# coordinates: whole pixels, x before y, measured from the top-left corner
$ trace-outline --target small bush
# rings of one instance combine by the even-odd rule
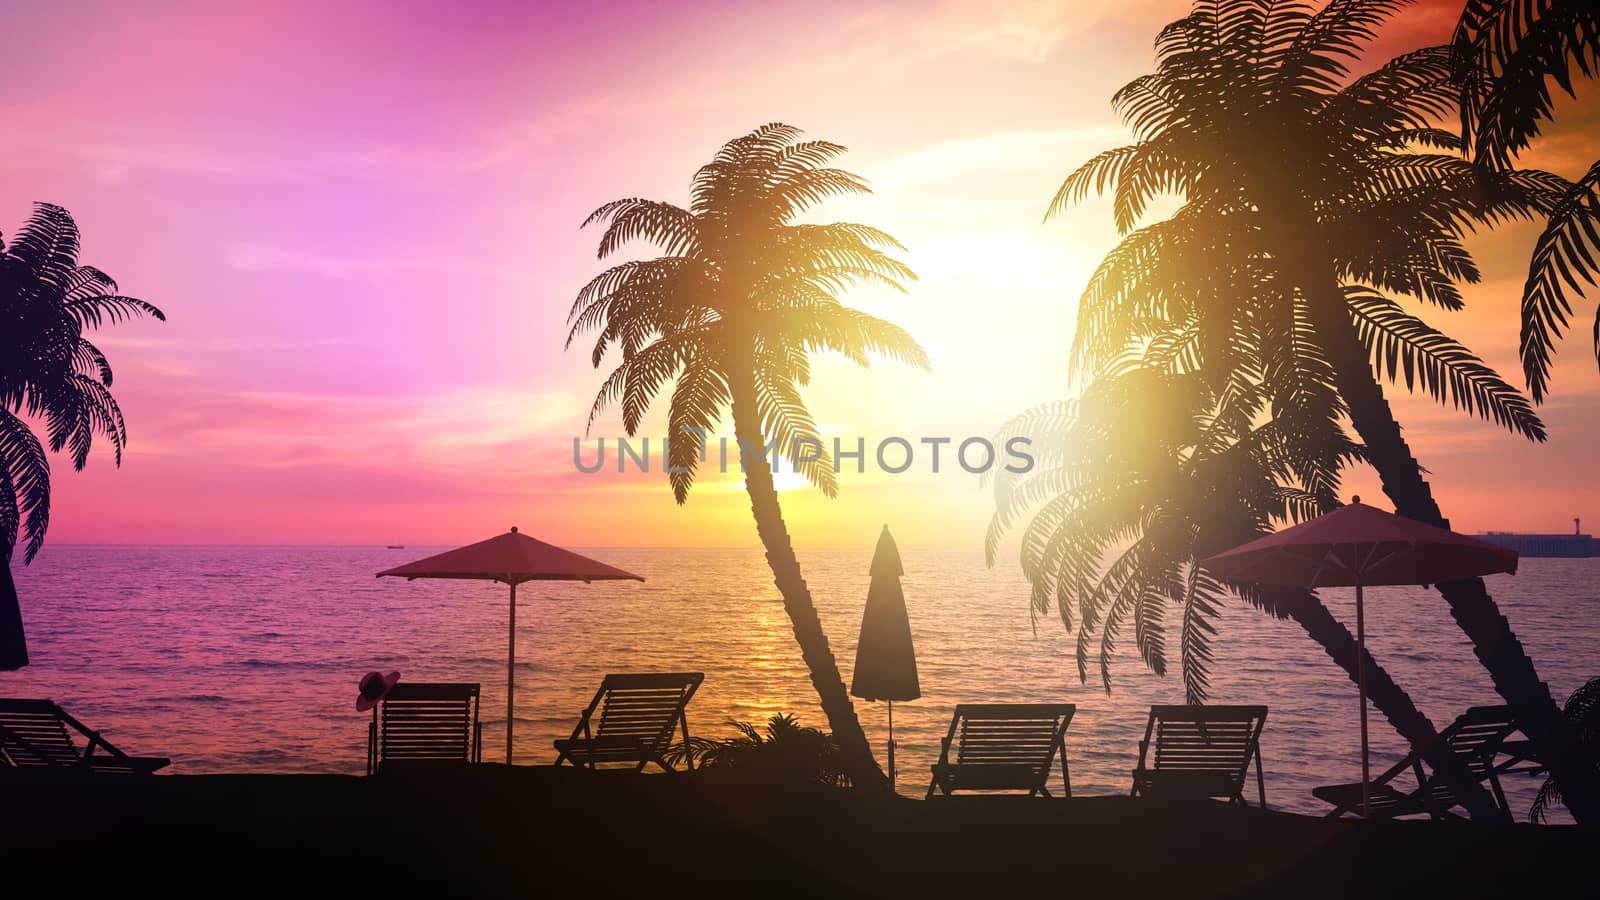
[[[674,764],[686,762],[693,769],[773,783],[813,783],[844,787],[850,783],[841,765],[841,754],[832,736],[821,729],[805,726],[792,714],[775,714],[762,729],[751,723],[728,720],[738,732],[736,736],[720,740],[695,738],[674,747],[668,756]]]

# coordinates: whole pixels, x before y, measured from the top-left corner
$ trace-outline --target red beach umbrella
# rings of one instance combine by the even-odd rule
[[[903,591],[899,580],[903,575],[903,566],[895,543],[886,525],[882,531],[871,563],[869,589],[859,636],[851,689],[851,695],[871,701],[884,700],[888,702],[889,741],[888,745],[889,775],[893,783],[895,744],[893,736],[892,705],[895,700],[908,701],[921,697],[913,642]]]
[[[645,580],[639,576],[522,534],[513,526],[508,533],[377,573],[378,577],[431,578],[488,580],[508,584],[510,591],[508,642],[506,764],[512,763],[516,596],[518,585],[527,581],[556,580],[591,582],[601,580]]]
[[[1366,814],[1370,796],[1367,720],[1364,668],[1364,618],[1363,587],[1375,585],[1425,585],[1498,573],[1515,574],[1519,557],[1516,551],[1364,505],[1357,496],[1354,502],[1327,514],[1204,559],[1200,564],[1214,575],[1228,582],[1304,587],[1354,586],[1356,590],[1356,621],[1362,753],[1362,814]]]

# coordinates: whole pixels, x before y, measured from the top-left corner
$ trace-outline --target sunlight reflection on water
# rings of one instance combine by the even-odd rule
[[[50,697],[133,753],[171,755],[174,771],[360,772],[364,767],[366,717],[354,710],[355,683],[367,670],[396,668],[409,680],[477,680],[483,685],[485,757],[494,760],[504,742],[505,587],[488,583],[375,580],[375,571],[432,552],[427,548],[111,547],[49,546],[34,565],[15,571],[35,665],[0,677],[0,695]],[[552,740],[565,735],[607,671],[696,670],[708,675],[690,710],[694,734],[725,734],[728,719],[760,720],[775,712],[794,711],[807,723],[825,724],[762,555],[754,550],[595,550],[593,556],[647,576],[645,584],[540,584],[519,595],[517,749],[520,763],[550,762]],[[900,790],[919,797],[956,701],[1066,701],[1079,705],[1067,737],[1076,794],[1125,793],[1149,703],[1183,702],[1181,679],[1151,676],[1133,654],[1131,629],[1112,668],[1114,693],[1107,697],[1092,665],[1089,684],[1079,683],[1072,639],[1053,618],[1030,627],[1025,586],[1012,569],[986,570],[980,552],[906,551],[904,585],[918,652],[923,699],[895,705]],[[1318,813],[1311,786],[1355,778],[1359,765],[1355,688],[1295,626],[1234,604],[1222,615],[1211,700],[1270,705],[1263,745],[1270,806]],[[1370,590],[1367,608],[1369,646],[1440,727],[1468,705],[1498,701],[1439,597],[1412,587]],[[1600,560],[1529,559],[1518,576],[1492,578],[1491,589],[1559,699],[1600,670],[1597,656]],[[803,552],[802,563],[847,685],[868,581],[868,551]],[[1404,745],[1376,714],[1373,720],[1374,773],[1400,757]],[[884,704],[857,702],[858,711],[882,758]],[[1520,816],[1537,787],[1537,780],[1513,775],[1505,785]],[[1336,616],[1349,617],[1350,591],[1324,592]]]

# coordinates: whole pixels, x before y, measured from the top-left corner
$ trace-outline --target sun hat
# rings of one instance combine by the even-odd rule
[[[370,710],[387,694],[400,679],[400,674],[397,670],[384,675],[377,671],[372,671],[362,678],[359,685],[359,692],[356,705],[358,711],[363,712]]]

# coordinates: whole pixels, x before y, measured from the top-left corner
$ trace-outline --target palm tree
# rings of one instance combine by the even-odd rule
[[[621,263],[600,274],[581,290],[571,311],[568,344],[586,331],[598,331],[591,359],[597,369],[614,346],[623,358],[601,387],[590,413],[590,425],[609,404],[620,404],[625,431],[634,435],[651,400],[675,377],[668,410],[670,483],[678,503],[684,504],[705,449],[705,435],[730,410],[756,527],[812,680],[854,786],[887,789],[887,781],[875,763],[807,589],[784,522],[767,450],[787,454],[801,473],[831,498],[837,490],[834,466],[798,389],[808,383],[811,352],[829,349],[865,366],[874,354],[927,368],[926,353],[905,330],[840,304],[838,294],[855,283],[876,282],[902,291],[915,274],[885,251],[905,251],[888,233],[856,223],[795,224],[797,215],[829,196],[871,192],[860,177],[827,164],[846,149],[832,142],[799,140],[799,129],[771,123],[724,145],[692,179],[690,208],[637,198],[614,201],[597,209],[584,223],[606,223],[598,254],[603,260],[634,239],[652,241],[665,255]]]
[[[1341,467],[1363,455],[1340,428],[1338,399],[1325,393],[1325,408],[1295,407],[1262,421],[1272,401],[1266,384],[1216,394],[1169,341],[1156,341],[1141,358],[1094,380],[1078,401],[1046,404],[1015,418],[998,440],[1027,436],[1036,462],[1027,473],[1000,472],[995,483],[996,509],[985,550],[993,566],[1003,536],[1031,513],[1019,543],[1022,568],[1031,585],[1035,622],[1054,606],[1068,632],[1076,631],[1079,679],[1086,682],[1097,633],[1100,678],[1110,693],[1110,660],[1124,627],[1131,624],[1138,653],[1151,672],[1168,674],[1168,608],[1179,614],[1178,659],[1189,703],[1203,703],[1207,696],[1216,618],[1227,589],[1196,564],[1201,558],[1269,532],[1274,521],[1301,521],[1336,507]],[[1373,703],[1414,746],[1425,748],[1431,765],[1452,779],[1473,815],[1495,815],[1494,800],[1436,744],[1434,726],[1369,653],[1364,659]],[[1296,622],[1353,681],[1358,678],[1356,641],[1311,591],[1240,587],[1238,593],[1257,610]]]
[[[1563,714],[1576,734],[1580,746],[1591,761],[1591,765],[1600,766],[1600,677],[1591,679],[1570,695],[1563,708]],[[1560,788],[1554,778],[1547,776],[1530,809],[1529,816],[1530,821],[1545,822],[1549,809],[1563,800]]]
[[[1571,96],[1574,68],[1586,78],[1600,74],[1600,5],[1590,0],[1467,0],[1452,42],[1457,58],[1463,138],[1477,162],[1499,168],[1509,168],[1516,156],[1528,147],[1552,112],[1551,80]],[[1522,300],[1520,345],[1523,368],[1533,399],[1541,403],[1549,389],[1554,348],[1574,313],[1567,289],[1580,294],[1600,281],[1600,161],[1596,161],[1560,200],[1536,244]],[[1600,311],[1596,309],[1593,350],[1600,363]]]
[[[110,441],[119,467],[127,437],[124,419],[109,389],[113,374],[105,355],[83,336],[84,330],[146,314],[165,320],[160,310],[144,301],[118,294],[114,280],[96,268],[78,265],[79,233],[69,213],[60,207],[41,203],[7,246],[0,241],[0,359],[0,551],[7,564],[0,568],[0,671],[20,668],[28,663],[25,638],[9,564],[18,539],[25,540],[24,562],[30,564],[43,544],[49,523],[50,473],[46,449],[22,416],[43,422],[50,452],[66,451],[76,471],[84,468],[96,433]]]
[[[1136,143],[1099,154],[1065,180],[1046,218],[1094,188],[1113,190],[1115,222],[1126,237],[1096,272],[1082,301],[1074,350],[1081,369],[1102,370],[1110,357],[1162,335],[1183,343],[1215,385],[1250,377],[1291,387],[1320,385],[1335,391],[1398,513],[1448,528],[1384,395],[1381,383],[1404,374],[1407,385],[1537,441],[1544,431],[1529,402],[1463,346],[1409,314],[1389,295],[1405,295],[1452,311],[1464,305],[1457,283],[1477,281],[1477,267],[1461,241],[1470,230],[1509,219],[1548,216],[1571,185],[1548,172],[1487,169],[1459,157],[1460,137],[1432,126],[1457,100],[1453,50],[1445,46],[1410,52],[1357,79],[1347,70],[1400,0],[1338,0],[1323,8],[1264,0],[1201,0],[1188,17],[1164,28],[1156,42],[1160,68],[1124,87],[1114,98],[1136,135]],[[1555,775],[1576,818],[1600,822],[1600,779],[1583,763],[1548,689],[1479,578],[1436,586],[1500,692]],[[1170,219],[1136,229],[1152,196],[1176,192],[1184,204]]]

